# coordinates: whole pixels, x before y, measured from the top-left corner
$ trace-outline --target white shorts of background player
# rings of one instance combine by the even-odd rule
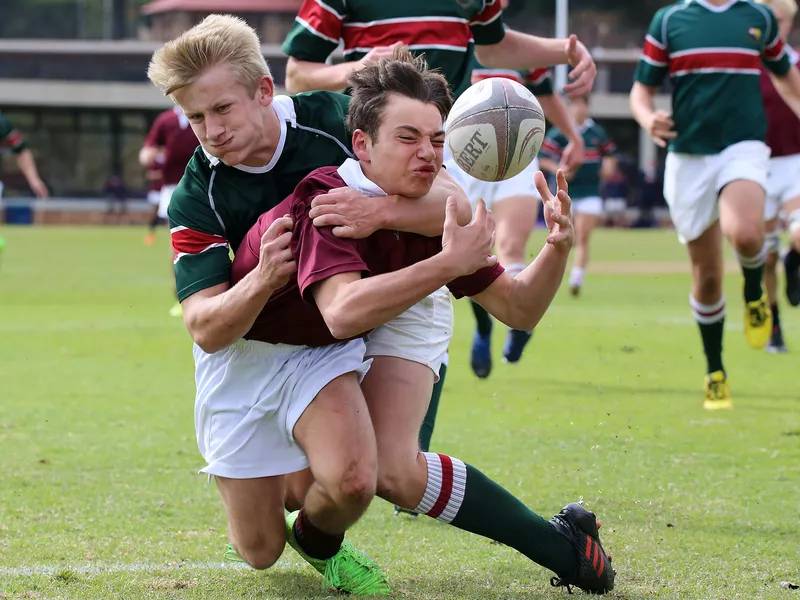
[[[718,154],[708,155],[695,155],[671,152],[667,153],[664,178],[664,196],[669,208],[670,216],[680,241],[684,243],[696,240],[719,219],[718,201],[719,193],[725,185],[737,180],[754,181],[766,191],[769,168],[770,149],[760,141],[744,141],[730,146]]]

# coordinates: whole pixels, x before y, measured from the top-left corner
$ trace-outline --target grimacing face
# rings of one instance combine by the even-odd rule
[[[388,194],[398,194],[411,198],[422,197],[428,193],[442,165],[443,160],[444,140],[443,120],[438,108],[433,103],[426,103],[392,93],[384,108],[383,118],[374,141],[360,129],[353,133],[353,147],[366,176],[379,186]]]
[[[576,98],[571,100],[568,108],[571,115],[576,124],[580,125],[590,116],[588,104],[583,98]]]
[[[266,146],[270,146],[262,109],[272,103],[273,85],[271,79],[264,77],[255,93],[251,94],[236,78],[230,67],[219,65],[208,70],[192,83],[173,92],[172,97],[183,110],[201,144],[206,151],[228,165],[253,163],[249,166],[261,166],[262,159],[257,154]]]

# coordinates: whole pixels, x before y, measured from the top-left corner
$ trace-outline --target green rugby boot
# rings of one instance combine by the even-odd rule
[[[307,555],[300,546],[294,532],[294,526],[299,510],[287,515],[286,520],[287,538],[288,542],[302,558],[324,576],[325,583],[342,591],[356,595],[389,595],[390,587],[384,571],[369,556],[357,549],[348,541],[344,540],[338,553],[329,559],[316,559]]]

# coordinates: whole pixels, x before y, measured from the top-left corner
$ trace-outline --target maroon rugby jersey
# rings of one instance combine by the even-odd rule
[[[393,272],[433,256],[441,251],[441,237],[427,237],[409,233],[381,230],[362,240],[340,239],[333,235],[331,228],[316,228],[308,216],[314,197],[333,189],[348,186],[337,172],[337,167],[324,167],[311,172],[296,188],[293,194],[271,210],[263,214],[249,231],[237,252],[232,266],[231,283],[235,284],[258,265],[261,236],[275,219],[290,213],[294,224],[291,246],[297,265],[297,275],[283,288],[272,295],[245,338],[271,343],[313,346],[330,345],[339,341],[332,336],[314,301],[310,288],[314,284],[337,274],[358,271],[367,276]],[[453,281],[447,286],[456,297],[473,296],[483,291],[501,275],[504,269],[499,263],[493,267],[482,269],[473,274]]]
[[[766,142],[771,150],[771,157],[776,157],[800,154],[800,120],[788,105],[784,102],[770,78],[768,69],[761,65],[761,87],[764,105],[768,123]],[[786,45],[793,68],[798,68],[798,53]]]
[[[160,169],[163,175],[163,185],[177,185],[183,176],[187,165],[199,143],[186,118],[180,113],[177,107],[158,115],[149,132],[144,145],[148,147],[158,147],[164,149],[164,161]]]

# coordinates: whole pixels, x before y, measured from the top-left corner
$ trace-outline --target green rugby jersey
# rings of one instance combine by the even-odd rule
[[[584,198],[600,196],[600,174],[603,157],[611,155],[616,151],[615,145],[603,128],[591,119],[587,119],[579,128],[584,142],[585,150],[582,164],[569,182],[569,194],[574,201]],[[551,127],[545,137],[540,152],[541,156],[559,162],[565,148],[569,142],[568,138],[556,127]]]
[[[493,77],[502,77],[510,79],[525,86],[528,90],[536,96],[547,96],[554,94],[554,87],[551,73],[548,68],[540,68],[529,70],[516,70],[493,68],[488,68],[481,65],[477,58],[473,58],[472,65],[472,73],[471,82],[474,83],[481,80]]]
[[[321,63],[325,61],[342,42],[345,61],[358,61],[376,46],[387,46],[399,41],[405,43],[415,53],[424,53],[429,66],[440,70],[450,84],[456,98],[470,85],[471,65],[474,55],[474,44],[487,45],[499,43],[505,37],[500,0],[304,0],[294,24],[282,47],[285,53],[298,60]]]
[[[677,136],[670,144],[670,151],[692,154],[715,154],[736,143],[749,140],[764,140],[767,126],[760,88],[760,66],[762,62],[774,75],[785,75],[791,66],[779,33],[777,21],[770,9],[751,0],[732,0],[721,6],[714,6],[703,0],[685,0],[660,9],[651,22],[634,80],[648,86],[659,87],[669,73],[672,85],[672,110]]]
[[[173,250],[177,294],[179,301],[201,290],[229,281],[231,263],[228,248],[236,252],[247,232],[256,222],[260,215],[278,204],[293,192],[298,183],[314,169],[324,166],[339,165],[352,156],[351,141],[345,122],[350,97],[332,92],[319,91],[274,98],[273,105],[280,122],[280,140],[271,162],[264,167],[228,166],[198,148],[187,166],[185,174],[173,194],[168,210]]]
[[[0,169],[2,169],[2,157],[5,152],[11,152],[18,154],[25,150],[26,145],[19,131],[15,129],[12,123],[0,111]]]

